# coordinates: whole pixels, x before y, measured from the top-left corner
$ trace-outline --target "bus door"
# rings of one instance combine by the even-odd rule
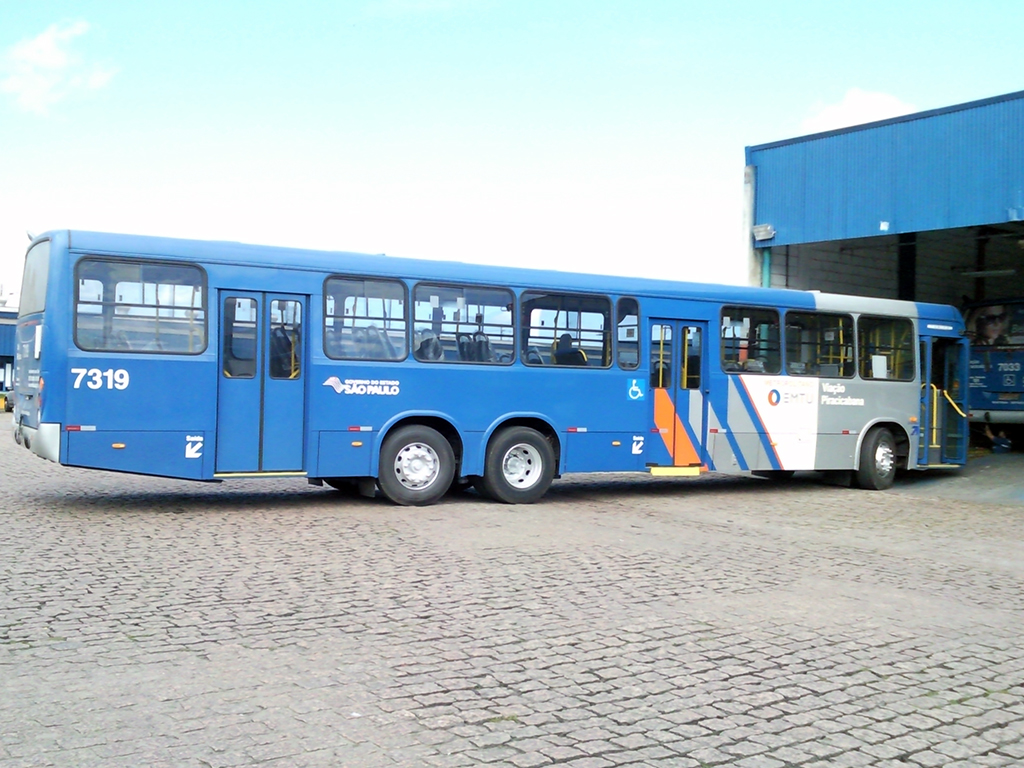
[[[967,388],[965,379],[968,369],[969,348],[966,340],[922,336],[920,344],[921,386],[921,402],[918,464],[930,466],[965,463],[968,444],[967,400]]]
[[[652,438],[648,452],[648,464],[653,474],[670,475],[697,475],[706,464],[706,446],[709,383],[706,347],[707,323],[699,321],[651,319],[650,324],[650,401],[652,405]]]
[[[305,375],[306,323],[308,300],[306,296],[221,290],[219,294],[220,310],[220,358],[216,463],[216,474],[243,473],[302,473],[304,466]]]

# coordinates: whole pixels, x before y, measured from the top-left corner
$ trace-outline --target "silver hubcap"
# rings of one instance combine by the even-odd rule
[[[891,446],[886,443],[882,443],[877,446],[875,454],[875,462],[878,473],[882,476],[886,476],[892,471],[894,463],[894,452]]]
[[[521,489],[530,488],[542,479],[543,463],[540,453],[531,445],[524,443],[513,445],[505,454],[502,461],[502,470],[505,481],[511,486]]]
[[[436,481],[440,471],[440,459],[432,447],[424,443],[417,442],[407,445],[398,452],[395,460],[394,469],[397,479],[406,489],[419,491],[428,488]]]

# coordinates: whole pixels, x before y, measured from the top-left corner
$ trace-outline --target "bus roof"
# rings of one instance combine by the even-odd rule
[[[324,251],[249,244],[227,241],[208,241],[72,230],[59,230],[41,234],[35,241],[66,238],[70,251],[100,255],[129,255],[201,262],[316,271],[449,282],[469,281],[484,284],[512,285],[560,290],[671,298],[686,297],[710,302],[771,305],[925,317],[942,320],[962,320],[956,308],[944,305],[787,289],[686,282],[646,278],[602,275],[389,256],[339,251]]]

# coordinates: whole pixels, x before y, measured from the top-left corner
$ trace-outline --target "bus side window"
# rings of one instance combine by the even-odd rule
[[[816,376],[836,378],[848,378],[854,376],[854,348],[853,317],[848,315],[813,312],[799,312],[791,311],[786,314],[785,341],[787,374],[799,376]]]
[[[603,296],[526,291],[521,296],[523,331],[521,339],[521,359],[527,365],[545,365],[587,368],[608,368],[612,365],[611,300]]]
[[[301,303],[293,300],[275,300],[271,300],[270,319],[271,324],[269,350],[270,377],[278,379],[299,379],[301,374]]]
[[[224,376],[231,378],[255,378],[257,357],[257,318],[255,299],[230,297],[225,299],[223,324],[224,332],[222,357]]]
[[[397,280],[332,277],[325,280],[324,295],[324,352],[330,359],[357,359],[387,361],[399,361],[406,359],[408,346],[407,338],[406,289],[404,284]]]
[[[781,338],[778,310],[756,307],[724,306],[721,315],[721,362],[723,371],[733,373],[753,373],[780,374],[782,357],[780,348]]]
[[[623,298],[618,301],[617,314],[617,360],[619,367],[625,370],[634,370],[639,367],[639,313],[637,301],[631,298]]]
[[[413,290],[414,357],[421,362],[436,363],[476,363],[510,365],[514,356],[514,295],[509,289],[466,285],[449,285],[418,283]]]
[[[858,319],[857,330],[859,367],[861,378],[877,380],[912,381],[915,377],[917,368],[916,364],[914,335],[912,322],[905,318],[862,316]]]
[[[679,381],[682,389],[700,389],[701,385],[702,342],[701,333],[701,328],[697,326],[683,326],[682,333],[681,371]]]

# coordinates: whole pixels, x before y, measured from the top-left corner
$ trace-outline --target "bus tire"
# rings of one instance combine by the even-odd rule
[[[482,481],[482,490],[487,497],[509,504],[535,503],[546,493],[554,477],[555,467],[554,451],[546,438],[535,430],[527,427],[510,427],[500,432],[491,440],[487,450],[484,475]]]
[[[885,490],[891,487],[895,481],[897,459],[895,441],[890,430],[884,427],[876,427],[867,434],[862,444],[860,455],[860,463],[856,475],[859,487],[871,490]]]
[[[387,498],[397,504],[407,506],[420,506],[432,504],[442,498],[451,486],[455,470],[454,452],[446,439],[434,429],[421,425],[410,425],[397,429],[386,437],[381,449],[378,485]]]

